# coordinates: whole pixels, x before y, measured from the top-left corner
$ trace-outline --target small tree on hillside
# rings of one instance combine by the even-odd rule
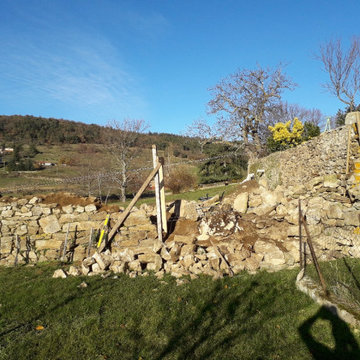
[[[215,140],[217,136],[217,133],[213,126],[210,125],[206,120],[202,119],[197,119],[199,120],[195,120],[192,124],[187,127],[186,134],[188,136],[193,137],[197,139],[200,146],[200,150],[202,154],[203,153],[205,145]]]
[[[128,169],[137,152],[137,148],[134,147],[140,133],[144,132],[148,127],[147,123],[143,120],[131,119],[125,119],[121,121],[114,120],[108,123],[108,143],[107,147],[115,168],[113,179],[120,187],[120,199],[122,202],[126,201],[126,189],[128,181]]]

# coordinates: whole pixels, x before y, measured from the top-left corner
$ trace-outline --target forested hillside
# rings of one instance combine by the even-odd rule
[[[28,115],[24,116],[18,115],[0,115],[0,144],[5,144],[10,146],[18,142],[28,144],[35,144],[40,145],[51,144],[55,145],[64,144],[95,143],[102,144],[106,143],[110,129],[109,128],[93,124],[89,124],[61,119],[37,117]],[[142,134],[137,138],[137,146],[148,147],[156,143],[159,149],[164,149],[172,145],[174,151],[179,155],[185,157],[187,152],[196,152],[200,149],[196,139],[178,135],[163,133],[150,133]]]

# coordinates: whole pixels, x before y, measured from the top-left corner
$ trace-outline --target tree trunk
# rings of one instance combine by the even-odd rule
[[[126,164],[124,160],[122,164],[121,175],[121,183],[120,187],[121,195],[120,200],[121,202],[125,202],[126,200],[126,187],[127,183],[126,168]]]

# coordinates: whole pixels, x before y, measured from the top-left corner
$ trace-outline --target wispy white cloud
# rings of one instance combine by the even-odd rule
[[[133,69],[126,61],[126,54],[123,54],[118,44],[114,44],[108,36],[97,29],[92,29],[87,25],[82,26],[77,24],[65,27],[61,22],[57,24],[45,21],[42,17],[38,17],[33,14],[27,18],[29,32],[19,31],[15,27],[6,32],[0,32],[1,53],[0,58],[0,96],[8,99],[17,97],[20,101],[28,97],[37,98],[39,102],[55,102],[59,105],[75,107],[86,110],[91,109],[112,117],[119,116],[138,116],[142,113],[146,113],[147,103],[142,93],[141,87]],[[163,21],[160,16],[139,17],[135,20],[136,15],[128,15],[128,21],[140,23],[144,32],[155,26]]]
[[[7,57],[0,57],[0,78],[5,86],[13,85],[17,92],[38,91],[65,103],[93,105],[98,104],[121,104],[125,105],[139,100],[138,91],[135,80],[116,54],[116,50],[104,39],[90,42],[86,36],[79,45],[65,41],[58,43],[55,49],[50,43],[48,48],[28,41],[22,42],[16,45],[12,44],[8,47],[3,47],[3,51],[7,53]]]

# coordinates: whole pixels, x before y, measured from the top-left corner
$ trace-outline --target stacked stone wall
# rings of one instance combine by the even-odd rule
[[[345,256],[360,257],[360,232],[359,228],[360,188],[345,174],[348,138],[348,128],[344,127],[324,134],[295,148],[273,154],[252,165],[254,169],[264,169],[265,173],[259,179],[239,186],[236,193],[217,204],[218,197],[204,202],[182,202],[169,207],[168,217],[171,233],[164,243],[158,241],[156,227],[152,220],[156,217],[156,210],[151,206],[143,205],[133,210],[113,240],[111,250],[102,255],[88,256],[88,247],[91,227],[97,234],[108,214],[92,204],[86,206],[72,205],[61,207],[56,204],[43,204],[39,198],[13,200],[0,202],[0,265],[13,265],[16,260],[21,263],[53,260],[61,257],[68,228],[69,232],[66,259],[82,262],[77,272],[88,275],[100,273],[109,269],[114,272],[125,272],[135,276],[148,270],[153,271],[161,277],[165,272],[180,277],[187,274],[193,276],[203,273],[216,277],[245,270],[252,271],[263,269],[273,271],[298,265],[299,251],[298,203],[300,199],[319,259],[327,260]],[[114,225],[121,213],[111,213],[110,228]],[[351,132],[352,156],[357,141]],[[89,252],[94,255],[95,247]]]
[[[255,173],[259,169],[264,169],[270,187],[274,189],[278,185],[287,186],[306,183],[315,177],[319,176],[335,174],[341,176],[345,175],[346,169],[346,165],[348,138],[348,127],[345,126],[331,131],[326,132],[317,137],[285,151],[276,152],[255,162],[251,167],[251,171]],[[353,143],[355,141],[353,131],[351,135]]]

